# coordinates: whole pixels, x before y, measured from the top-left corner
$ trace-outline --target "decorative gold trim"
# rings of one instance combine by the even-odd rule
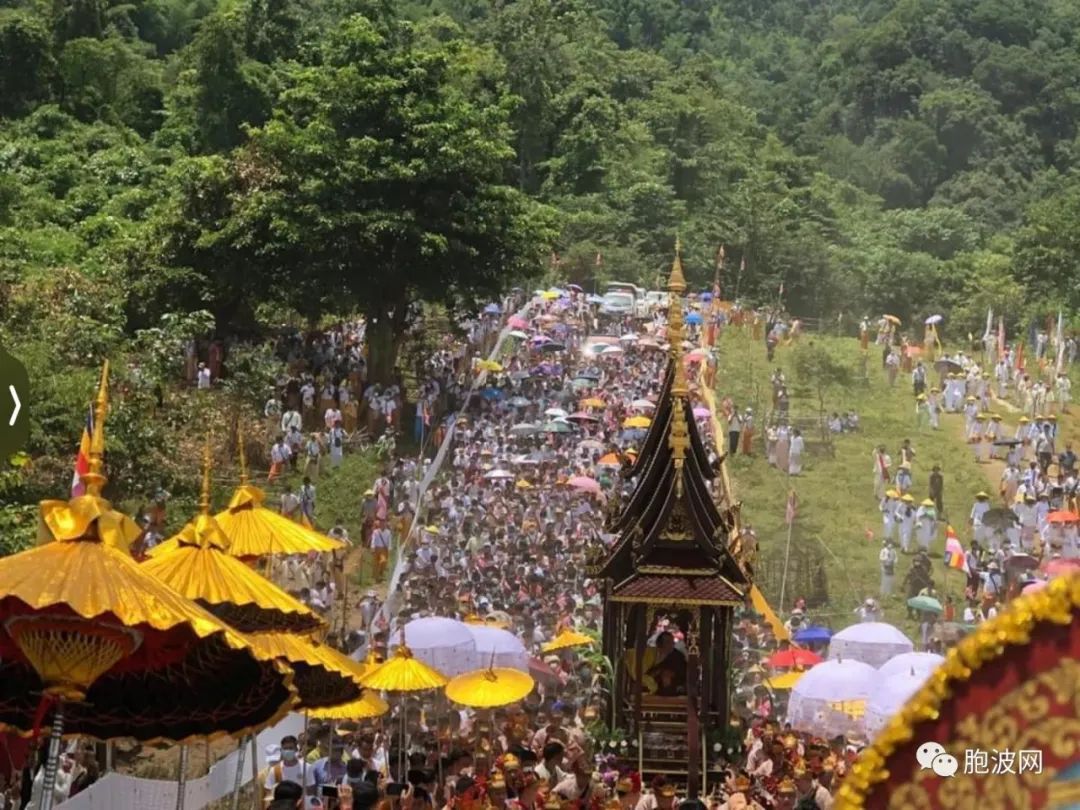
[[[653,604],[659,607],[674,606],[728,606],[735,607],[744,604],[744,600],[683,599],[675,599],[667,598],[659,599],[655,597],[622,597],[613,594],[609,599],[614,602],[644,604]]]
[[[1046,588],[1015,598],[996,618],[981,623],[974,632],[949,651],[946,660],[859,756],[836,795],[835,810],[863,810],[874,787],[890,778],[885,766],[890,756],[913,738],[915,726],[923,721],[936,719],[942,706],[952,695],[956,686],[967,682],[980,667],[1005,655],[1007,648],[1028,644],[1036,626],[1047,622],[1059,625],[1070,625],[1076,618],[1075,614],[1080,608],[1080,573],[1053,579]]]
[[[715,569],[696,569],[659,565],[645,565],[637,569],[637,574],[658,574],[663,575],[697,577],[714,577],[718,575]]]

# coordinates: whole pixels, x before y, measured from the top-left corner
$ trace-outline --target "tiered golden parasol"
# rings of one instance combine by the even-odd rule
[[[289,670],[275,661],[260,660],[241,636],[143,571],[126,550],[133,537],[130,525],[101,495],[105,482],[103,463],[108,367],[106,363],[97,400],[86,495],[41,503],[41,546],[6,558],[0,566],[0,725],[23,733],[35,729],[50,706],[55,708],[44,781],[43,810],[51,809],[60,739],[64,732],[104,739],[127,737],[142,741],[245,734],[281,718],[296,697]]]
[[[227,509],[214,516],[218,526],[229,540],[227,553],[234,557],[249,559],[278,554],[288,555],[335,551],[345,549],[345,544],[307,527],[263,506],[266,496],[264,491],[249,483],[242,436],[239,443],[241,471],[241,482],[232,497]],[[182,533],[156,546],[149,553],[150,557],[160,556],[176,549],[182,541]]]
[[[143,569],[186,597],[200,604],[236,629],[245,633],[256,655],[262,660],[279,662],[292,668],[297,696],[296,707],[304,710],[356,700],[361,696],[359,678],[363,667],[330,647],[317,643],[306,635],[325,626],[325,622],[305,605],[228,553],[230,541],[211,512],[211,478],[210,445],[208,440],[204,450],[200,511],[176,536],[176,547],[143,563]],[[242,768],[246,748],[241,746],[238,776]]]
[[[542,647],[543,652],[547,653],[594,643],[594,639],[571,628],[566,628],[555,637],[552,641],[545,643]]]
[[[490,668],[462,674],[452,679],[446,686],[446,695],[453,702],[475,708],[492,708],[509,705],[523,699],[531,692],[535,684],[533,678],[526,673],[511,668]]]

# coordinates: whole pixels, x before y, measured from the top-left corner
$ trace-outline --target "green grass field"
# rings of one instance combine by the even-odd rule
[[[763,417],[771,404],[770,374],[779,366],[787,376],[792,418],[818,416],[817,395],[794,376],[791,346],[778,348],[773,365],[767,365],[764,345],[740,330],[729,329],[722,335],[716,387],[719,397],[731,396],[738,408],[753,407],[756,418],[754,455],[729,457],[728,464],[737,498],[742,501],[743,521],[757,531],[760,550],[757,581],[771,604],[785,618],[795,598],[827,595],[827,603],[810,609],[812,618],[839,629],[855,621],[854,611],[866,597],[879,598],[880,574],[878,559],[883,526],[872,486],[873,447],[885,444],[896,465],[902,440],[910,437],[917,454],[913,472],[913,494],[918,501],[925,497],[931,466],[940,463],[945,477],[945,509],[964,543],[970,538],[965,522],[976,492],[990,488],[986,472],[976,464],[957,424],[960,415],[943,415],[941,430],[917,429],[910,380],[902,374],[891,389],[880,366],[880,352],[871,347],[867,378],[861,378],[859,345],[855,339],[805,335],[800,340],[816,342],[853,371],[856,382],[845,390],[833,390],[826,398],[826,412],[854,410],[860,415],[861,432],[836,437],[831,456],[808,437],[802,476],[789,478],[765,462]],[[910,566],[910,558],[900,555],[894,595],[883,602],[885,618],[913,635],[916,624],[907,620],[901,583]],[[963,592],[963,575],[944,570],[944,529],[942,525],[931,552],[935,563],[935,583],[940,592],[959,598]],[[796,490],[799,506],[791,537],[791,551],[783,605],[779,602],[788,528],[784,520],[788,487]]]

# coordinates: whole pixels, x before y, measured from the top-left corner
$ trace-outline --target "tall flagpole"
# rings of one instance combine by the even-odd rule
[[[788,527],[784,559],[784,564],[781,587],[779,608],[782,613],[784,610],[784,601],[786,590],[786,582],[788,571],[795,513],[795,491],[789,488],[785,517]]]

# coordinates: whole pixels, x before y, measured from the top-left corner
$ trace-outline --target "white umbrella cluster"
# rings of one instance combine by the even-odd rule
[[[939,655],[910,651],[910,641],[907,650],[887,659],[877,668],[863,661],[835,656],[809,670],[793,687],[789,701],[787,719],[796,730],[820,735],[858,737],[870,740],[885,727],[890,720],[919,689],[944,659]]]
[[[832,636],[829,646],[829,658],[862,662],[877,669],[895,656],[913,651],[913,643],[904,633],[894,626],[883,622],[861,622],[850,626]]]

